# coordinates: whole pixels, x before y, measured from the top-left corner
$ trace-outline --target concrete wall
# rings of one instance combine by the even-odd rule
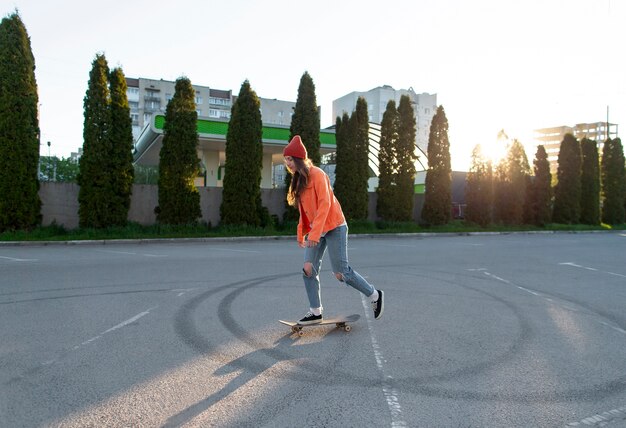
[[[153,225],[156,221],[156,215],[154,211],[155,207],[158,205],[158,186],[143,184],[141,185],[133,185],[132,191],[131,202],[129,213],[129,220],[144,225]]]
[[[78,215],[78,185],[73,183],[41,182],[39,194],[42,202],[43,225],[47,226],[54,222],[68,229],[74,229],[78,227],[79,220]],[[153,209],[158,205],[158,187],[154,185],[133,185],[133,191],[129,213],[129,220],[143,225],[150,225],[156,223],[156,216]],[[220,216],[220,206],[222,198],[222,188],[216,187],[199,187],[202,215],[202,221],[215,226],[219,224]],[[270,214],[282,219],[285,207],[285,194],[283,189],[262,189],[262,204],[268,208]],[[377,197],[376,193],[369,193],[369,203],[368,208],[370,221],[377,221],[376,208]],[[418,221],[423,203],[423,195],[415,195],[414,221]]]
[[[60,225],[64,225],[66,229],[73,229],[78,227],[78,196],[79,186],[74,183],[40,182],[40,187],[39,194],[42,204],[43,226],[50,225],[53,221]]]

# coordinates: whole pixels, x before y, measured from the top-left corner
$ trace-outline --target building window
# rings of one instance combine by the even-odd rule
[[[212,97],[209,97],[209,103],[214,105],[218,105],[229,106],[230,104],[230,100],[228,99]]]
[[[196,104],[199,105],[203,104],[203,100],[201,96],[197,95],[195,99]]]
[[[209,109],[209,117],[216,118],[220,117],[219,116],[219,110],[213,109]]]

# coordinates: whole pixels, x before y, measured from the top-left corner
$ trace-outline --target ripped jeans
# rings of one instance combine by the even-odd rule
[[[347,225],[342,225],[326,233],[320,240],[316,247],[305,247],[304,262],[311,262],[313,269],[310,276],[303,274],[304,283],[311,308],[322,308],[321,299],[321,292],[319,276],[323,257],[327,248],[331,263],[332,269],[339,280],[354,288],[369,297],[375,291],[374,287],[370,284],[360,275],[350,267],[348,262],[347,247],[348,228]]]

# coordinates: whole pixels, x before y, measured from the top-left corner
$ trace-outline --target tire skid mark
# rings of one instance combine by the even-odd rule
[[[416,376],[394,379],[394,385],[399,393],[408,392],[432,397],[476,401],[509,402],[530,404],[548,402],[567,402],[573,399],[581,401],[592,401],[626,391],[626,376],[602,383],[590,385],[586,388],[538,392],[501,391],[497,392],[455,389],[439,386],[440,382],[478,375],[509,363],[530,343],[533,333],[531,322],[520,307],[492,293],[448,279],[430,277],[432,279],[481,294],[507,307],[517,317],[519,329],[509,348],[494,358],[439,374],[424,376]],[[296,275],[289,273],[243,280],[220,286],[194,297],[183,305],[176,315],[175,322],[175,330],[184,343],[201,354],[215,354],[211,357],[228,364],[232,358],[219,355],[216,351],[216,347],[198,330],[193,320],[193,314],[204,301],[216,294],[227,289],[236,288],[219,303],[218,312],[221,323],[237,338],[262,353],[278,361],[290,360],[298,357],[280,349],[269,347],[258,341],[234,319],[230,312],[231,303],[243,292],[271,280]],[[298,361],[297,366],[300,370],[277,374],[276,377],[305,382],[314,382],[325,385],[352,385],[365,387],[382,388],[382,380],[368,377],[360,376],[338,370],[328,372],[328,366],[324,366],[308,361]],[[238,362],[243,369],[258,370],[267,366],[248,359],[244,362]],[[422,274],[421,278],[429,278]]]

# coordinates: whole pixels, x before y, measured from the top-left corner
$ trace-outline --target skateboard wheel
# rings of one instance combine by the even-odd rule
[[[292,327],[291,328],[292,333],[296,333],[298,330],[298,328],[294,326]]]
[[[304,333],[301,328],[299,331],[298,329],[298,336],[302,337],[304,334]]]
[[[349,332],[351,330],[351,326],[347,325],[344,327],[344,328],[346,332]]]

